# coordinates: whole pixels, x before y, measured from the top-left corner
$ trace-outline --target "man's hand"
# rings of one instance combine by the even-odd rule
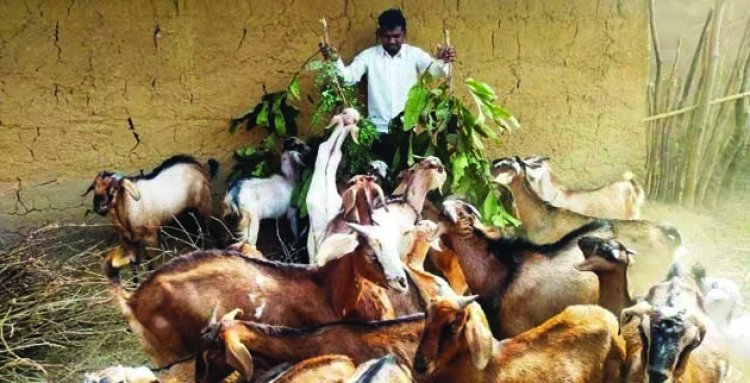
[[[452,46],[444,46],[441,44],[437,44],[437,50],[436,57],[446,63],[451,63],[455,61],[456,57],[456,49]]]
[[[331,45],[330,45],[323,43],[319,43],[319,48],[321,53],[326,60],[337,59],[338,57],[337,50]]]

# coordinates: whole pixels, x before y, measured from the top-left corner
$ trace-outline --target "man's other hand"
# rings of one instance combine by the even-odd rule
[[[338,57],[337,53],[337,50],[331,45],[326,44],[322,43],[319,43],[319,47],[320,51],[326,60],[336,59]]]
[[[456,59],[456,49],[452,46],[444,46],[441,44],[437,44],[437,52],[436,57],[446,63],[453,63]]]

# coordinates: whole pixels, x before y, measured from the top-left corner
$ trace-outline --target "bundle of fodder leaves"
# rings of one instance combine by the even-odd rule
[[[147,359],[134,336],[129,333],[126,322],[110,302],[105,279],[101,272],[100,263],[105,253],[117,244],[110,227],[85,226],[49,226],[36,230],[25,239],[0,252],[0,367],[0,381],[23,382],[51,381],[56,382],[80,382],[83,372],[121,363],[145,363]]]

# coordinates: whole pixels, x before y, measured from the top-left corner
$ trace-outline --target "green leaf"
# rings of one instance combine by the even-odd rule
[[[421,84],[417,83],[409,90],[403,116],[403,130],[411,130],[416,124],[420,115],[427,105],[427,100],[429,91]]]
[[[300,98],[300,84],[299,79],[297,75],[295,75],[290,83],[287,88],[287,92],[292,99],[299,100]]]
[[[286,122],[282,111],[280,107],[281,103],[286,97],[282,96],[274,100],[272,111],[273,111],[274,121],[274,126],[276,134],[281,137],[286,137]]]
[[[268,125],[269,103],[267,102],[263,102],[262,107],[256,119],[255,124],[261,126],[267,127]]]

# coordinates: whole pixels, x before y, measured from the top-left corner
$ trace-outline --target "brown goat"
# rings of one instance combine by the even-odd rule
[[[353,361],[349,357],[342,355],[325,355],[308,359],[291,366],[285,363],[275,368],[254,382],[257,383],[293,383],[324,382],[369,383],[403,383],[414,382],[408,368],[397,362],[393,355],[389,355],[376,359],[371,360],[358,366],[354,369]]]
[[[283,365],[281,370],[274,369],[265,375],[259,378],[255,383],[305,383],[309,382],[332,383],[338,383],[343,382],[355,373],[356,369],[352,359],[344,355],[329,354],[313,357],[302,361],[292,366]]]
[[[630,172],[625,172],[620,179],[593,189],[584,189],[574,190],[564,186],[551,170],[547,157],[533,156],[522,159],[528,169],[527,176],[534,191],[544,200],[554,206],[563,208],[592,217],[616,219],[640,219],[640,209],[645,200],[645,192],[639,183],[633,179],[634,175]]]
[[[693,383],[717,383],[722,381],[727,371],[727,348],[722,334],[703,311],[703,299],[698,287],[690,277],[682,275],[677,267],[670,275],[668,280],[652,287],[642,302],[624,310],[621,315],[622,332],[628,346],[626,366],[627,371],[626,382],[631,383],[662,382]]]
[[[619,379],[621,365],[625,357],[624,341],[618,336],[618,326],[616,318],[609,312],[597,306],[571,306],[539,326],[510,339],[499,341],[492,337],[483,312],[476,303],[471,303],[475,297],[437,298],[428,310],[423,334],[414,359],[414,371],[424,375],[425,381],[446,383],[459,382],[466,383],[558,382],[563,383],[615,382]]]
[[[579,239],[578,244],[586,260],[574,267],[580,271],[587,271],[594,272],[599,280],[599,305],[607,309],[618,317],[623,309],[630,306],[634,303],[628,288],[627,269],[630,264],[635,253],[614,239],[606,239],[595,237],[583,237]]]
[[[296,328],[266,325],[248,321],[227,320],[211,323],[203,332],[202,350],[196,357],[196,381],[201,382],[216,382],[228,375],[233,370],[239,371],[246,379],[250,379],[254,372],[254,354],[261,356],[266,363],[295,362],[321,354],[341,354],[350,357],[357,364],[389,354],[395,355],[399,362],[410,365],[424,325],[424,314],[417,314],[392,320],[365,322],[336,322],[323,324],[312,328]]]
[[[566,209],[555,207],[544,201],[532,190],[526,178],[526,164],[518,158],[504,158],[494,161],[492,173],[497,183],[507,186],[512,193],[518,218],[522,221],[529,239],[537,243],[545,243],[555,241],[567,232],[595,219]],[[633,292],[637,294],[644,292],[665,274],[674,260],[676,252],[682,243],[679,232],[673,227],[642,220],[611,220],[611,222],[615,238],[641,255],[638,262],[631,267],[629,278],[633,285]]]
[[[233,307],[240,307],[246,314],[245,318],[272,324],[299,326],[313,325],[348,318],[367,320],[382,318],[381,312],[368,312],[362,308],[371,307],[363,302],[362,281],[369,280],[382,286],[388,285],[383,270],[380,255],[363,246],[358,246],[353,236],[342,235],[339,241],[328,241],[331,249],[321,248],[321,255],[327,254],[335,259],[322,266],[295,265],[249,258],[232,251],[198,251],[174,259],[152,274],[131,294],[126,293],[119,284],[111,283],[111,289],[131,327],[138,336],[145,350],[157,365],[162,365],[197,351],[200,331],[208,320],[213,306],[218,305],[220,314]]]
[[[205,166],[190,156],[178,155],[167,159],[147,175],[124,176],[105,171],[100,172],[84,194],[94,191],[93,205],[95,212],[103,216],[109,215],[113,226],[126,250],[126,260],[107,260],[118,264],[131,263],[135,275],[138,265],[142,260],[138,253],[141,245],[145,246],[146,262],[150,259],[150,248],[158,246],[158,234],[162,226],[172,220],[185,209],[194,208],[204,220],[209,220],[211,212],[211,194],[210,181],[216,173],[219,164],[211,158]],[[109,267],[113,273],[110,278],[119,278],[119,273],[116,267]]]
[[[599,298],[597,277],[577,271],[574,266],[585,260],[575,241],[578,237],[600,231],[607,232],[608,227],[605,221],[594,221],[570,232],[557,242],[546,245],[536,245],[522,238],[508,237],[488,238],[483,231],[477,230],[474,226],[479,220],[473,207],[467,203],[456,199],[444,201],[444,215],[441,221],[443,248],[451,249],[456,255],[472,292],[481,296],[480,301],[490,317],[493,333],[499,338],[511,337],[537,326],[563,310],[567,306],[577,304],[595,304]]]

